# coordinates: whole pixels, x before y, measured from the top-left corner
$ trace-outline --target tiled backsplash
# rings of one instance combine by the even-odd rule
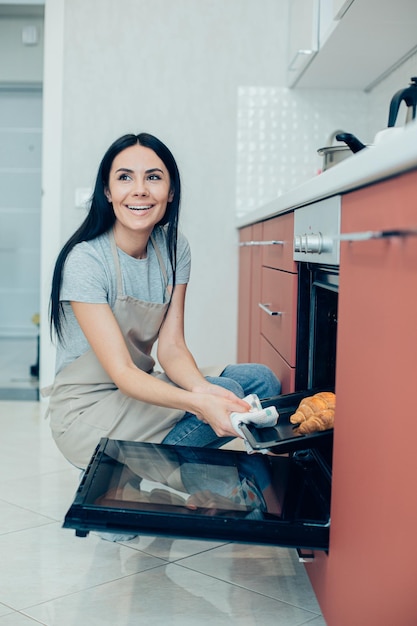
[[[290,89],[283,87],[240,87],[238,93],[237,172],[236,215],[240,217],[294,188],[318,174],[322,164],[322,158],[316,153],[319,148],[326,145],[332,132],[339,128],[354,134],[365,143],[371,143],[376,132],[387,126],[389,105],[392,96],[397,90],[407,86],[411,76],[417,75],[417,55],[414,55],[369,93],[351,90]],[[403,124],[400,111],[398,123]]]

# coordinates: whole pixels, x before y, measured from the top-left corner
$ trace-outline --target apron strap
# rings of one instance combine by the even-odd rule
[[[164,279],[165,293],[166,300],[170,300],[171,295],[168,289],[168,277],[165,265],[164,264],[160,250],[152,234],[151,234],[150,238],[159,262],[160,269]]]
[[[112,228],[109,233],[109,238],[115,267],[116,271],[117,289],[117,298],[124,296],[123,290],[123,286],[121,270],[120,264],[118,256],[114,233]]]

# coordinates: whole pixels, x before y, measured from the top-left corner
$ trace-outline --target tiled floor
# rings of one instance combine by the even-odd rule
[[[125,543],[109,543],[92,533],[85,539],[77,538],[73,531],[61,528],[62,518],[73,499],[80,473],[62,457],[51,439],[48,422],[43,419],[44,405],[36,402],[4,402],[0,403],[0,555],[0,626],[27,626],[41,623],[49,626],[92,625],[170,624],[270,624],[323,626],[323,619],[303,567],[298,561],[294,550],[233,544],[141,537]]]
[[[34,401],[0,401],[0,626],[28,626],[38,624],[53,626],[113,626],[148,625],[227,624],[275,626],[325,626],[318,605],[303,567],[298,561],[295,550],[238,544],[180,540],[144,536],[125,543],[109,543],[92,533],[86,538],[77,538],[72,530],[62,529],[62,520],[73,499],[80,473],[64,459],[52,440],[48,423],[44,418],[45,404]]]

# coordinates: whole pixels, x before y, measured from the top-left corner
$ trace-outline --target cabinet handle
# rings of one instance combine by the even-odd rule
[[[269,308],[271,306],[270,303],[264,303],[266,304],[260,303],[258,303],[258,306],[265,312],[270,316],[280,316],[284,313],[279,311],[274,311]]]
[[[289,72],[290,71],[295,71],[299,69],[301,63],[307,58],[314,54],[317,51],[310,49],[299,49],[295,54],[290,63],[288,67]]]
[[[336,241],[345,241],[349,242],[360,241],[368,241],[374,239],[378,239],[396,237],[400,237],[417,236],[417,228],[411,228],[409,229],[398,229],[378,231],[368,231],[353,233],[348,233],[339,235],[332,238]]]
[[[281,240],[272,240],[270,241],[256,241],[240,242],[239,245],[240,247],[251,246],[261,246],[280,245],[284,245],[285,242]]]

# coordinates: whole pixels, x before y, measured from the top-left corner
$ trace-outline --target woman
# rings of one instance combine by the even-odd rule
[[[250,406],[241,398],[252,392],[263,398],[280,393],[280,383],[268,368],[257,364],[231,365],[201,372],[187,347],[184,336],[184,305],[190,267],[189,246],[184,236],[178,232],[180,197],[180,178],[176,163],[169,149],[154,136],[143,133],[124,135],[110,146],[100,164],[89,212],[84,222],[62,249],[55,267],[51,295],[51,329],[57,337],[56,381],[43,395],[50,395],[49,406],[52,432],[58,446],[69,461],[81,468],[86,467],[101,436],[115,439],[186,445],[218,447],[237,435],[230,421],[230,412],[247,412]],[[151,349],[158,338],[157,356],[163,372],[155,372]]]

